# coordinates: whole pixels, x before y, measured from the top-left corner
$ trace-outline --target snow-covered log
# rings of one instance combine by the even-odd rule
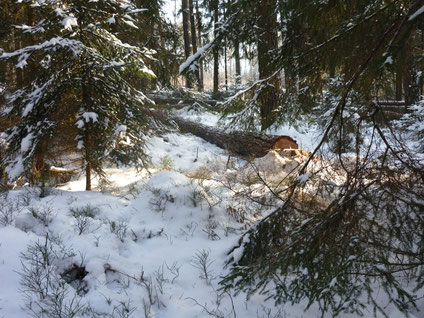
[[[289,148],[296,149],[298,148],[296,141],[287,136],[260,135],[241,131],[225,132],[216,128],[204,125],[200,123],[190,121],[178,116],[174,116],[170,119],[176,123],[181,132],[186,133],[191,133],[207,141],[216,145],[221,148],[225,149],[230,153],[246,158],[257,158],[265,156],[270,149],[285,149]]]

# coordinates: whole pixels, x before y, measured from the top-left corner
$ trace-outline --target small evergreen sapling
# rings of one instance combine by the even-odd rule
[[[147,68],[145,61],[151,59],[152,51],[125,43],[118,37],[127,30],[137,28],[137,15],[144,10],[137,7],[134,1],[109,0],[101,1],[68,1],[50,0],[37,2],[32,7],[36,20],[34,26],[22,25],[15,26],[22,32],[19,36],[32,35],[32,43],[10,52],[5,52],[0,55],[0,64],[12,61],[24,72],[34,72],[38,75],[33,82],[19,89],[11,88],[6,91],[7,103],[4,114],[15,119],[16,125],[7,131],[7,145],[5,154],[0,165],[5,165],[5,171],[12,181],[29,172],[36,180],[46,169],[45,162],[49,157],[62,151],[79,153],[86,172],[86,189],[91,190],[91,171],[103,176],[103,165],[105,159],[122,164],[134,163],[141,167],[146,160],[146,156],[142,149],[144,137],[153,125],[145,105],[152,103],[144,94],[134,88],[134,77],[154,77],[154,73]],[[35,1],[24,0],[19,2],[23,9]],[[25,68],[31,62],[31,71]]]

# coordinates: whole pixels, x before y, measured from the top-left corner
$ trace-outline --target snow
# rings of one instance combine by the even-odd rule
[[[12,163],[7,166],[6,165],[5,171],[11,180],[14,180],[19,177],[23,173],[24,169],[23,160],[22,155],[18,155]]]
[[[413,14],[409,17],[408,21],[410,21],[414,19],[423,13],[424,13],[424,5]]]
[[[98,114],[94,112],[83,112],[81,115],[82,118],[84,118],[85,122],[89,123],[91,119],[93,122],[97,122],[98,120]]]
[[[72,39],[68,39],[60,37],[54,37],[48,40],[47,40],[40,44],[25,47],[12,52],[5,52],[0,55],[0,59],[4,59],[17,56],[29,56],[28,53],[32,53],[33,51],[40,50],[49,50],[57,46],[66,47],[72,51],[74,56],[77,56],[82,46],[81,42]],[[22,64],[24,60],[23,60],[18,63]]]
[[[392,56],[388,56],[385,61],[384,64],[393,64],[393,57]]]
[[[234,163],[235,167],[226,167],[227,155],[223,150],[192,135],[181,135],[173,132],[149,138],[147,152],[152,158],[152,165],[149,170],[138,172],[132,167],[110,167],[106,169],[110,184],[103,184],[97,179],[92,180],[96,191],[86,192],[84,175],[53,190],[51,194],[43,199],[39,197],[37,188],[26,187],[8,192],[9,202],[21,202],[12,225],[0,226],[0,317],[15,318],[30,317],[20,287],[21,260],[19,256],[27,247],[38,240],[43,243],[47,231],[50,237],[60,239],[64,245],[75,250],[75,256],[56,264],[59,273],[72,263],[83,264],[88,272],[84,280],[87,284],[87,293],[80,298],[83,304],[89,304],[96,311],[110,317],[122,317],[118,313],[123,303],[129,303],[134,312],[127,317],[146,317],[144,304],[150,301],[145,283],[152,283],[155,304],[147,308],[155,318],[196,318],[208,316],[197,303],[205,306],[211,310],[218,309],[223,312],[225,317],[235,317],[232,311],[233,303],[237,317],[250,318],[267,317],[266,312],[276,315],[279,310],[287,317],[313,318],[320,316],[318,306],[314,304],[304,313],[307,302],[277,306],[265,296],[256,294],[246,300],[246,294],[231,295],[232,299],[225,293],[218,306],[217,301],[218,280],[229,271],[224,268],[230,249],[237,244],[240,237],[255,219],[249,218],[250,223],[239,223],[227,211],[231,196],[219,180],[223,175],[231,173],[238,175],[252,168],[244,162]],[[302,159],[282,157],[278,152],[272,151],[264,159],[255,161],[255,166],[268,171],[273,165],[277,168],[264,177],[276,180],[284,175],[282,170],[295,168]],[[71,215],[71,209],[83,209],[91,206],[94,212],[85,231],[78,235],[78,219]],[[215,125],[219,117],[211,113],[202,114],[184,109],[182,113],[205,124]],[[197,265],[199,255],[208,255],[210,277],[207,281]],[[249,240],[249,235],[244,235],[241,246],[233,251],[231,255],[236,260],[241,258],[244,246]],[[81,123],[99,119],[97,113],[80,111]],[[203,169],[209,171],[212,180],[203,180],[193,177]],[[35,217],[34,210],[40,215],[51,211],[50,221],[43,223],[40,217]],[[29,133],[21,150],[29,149],[33,135]],[[395,318],[404,316],[390,307],[389,316]],[[297,179],[303,183],[313,177],[306,173]],[[117,134],[126,130],[125,125],[118,125],[115,130]],[[298,133],[298,140],[308,139],[308,134]],[[220,201],[212,202],[215,194],[219,194]],[[333,286],[338,283],[335,277],[328,285]],[[281,131],[291,131],[292,128],[282,127]],[[68,295],[76,293],[71,287]],[[341,317],[355,317],[344,313]]]
[[[65,29],[70,30],[72,30],[73,25],[74,26],[78,26],[77,19],[75,17],[71,16],[67,16],[61,22]]]
[[[127,126],[125,125],[120,125],[116,127],[115,132],[116,135],[120,135],[119,134],[127,131]]]
[[[24,153],[28,151],[32,146],[32,141],[34,137],[35,137],[33,133],[30,133],[22,139],[21,146],[21,152]]]
[[[308,173],[306,173],[306,174],[298,176],[297,179],[297,180],[299,183],[303,183],[303,184],[305,183],[311,178],[312,174]]]
[[[116,23],[116,21],[115,16],[113,16],[109,18],[106,22],[110,24],[112,24]]]
[[[38,237],[33,233],[27,233],[11,226],[0,228],[0,279],[2,288],[0,288],[0,317],[15,318],[29,317],[29,315],[22,312],[22,296],[19,291],[19,282],[20,278],[16,271],[17,269],[21,268],[19,254],[26,249],[26,247],[31,241],[36,239]]]
[[[138,29],[138,27],[134,24],[135,23],[129,20],[123,20],[123,22],[133,28]]]
[[[213,42],[211,42],[198,49],[198,51],[187,59],[185,62],[180,65],[179,69],[179,73],[182,74],[182,72],[183,72],[192,65],[194,61],[203,56],[208,49],[212,46]]]

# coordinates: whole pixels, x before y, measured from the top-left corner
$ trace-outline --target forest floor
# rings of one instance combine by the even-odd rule
[[[228,165],[226,152],[194,136],[175,133],[149,138],[148,154],[152,157],[152,168],[139,172],[130,167],[106,169],[110,183],[95,183],[96,191],[84,192],[84,175],[59,187],[50,189],[40,198],[40,188],[25,187],[10,191],[2,197],[0,237],[0,318],[24,318],[44,307],[47,312],[57,305],[65,311],[77,313],[74,317],[147,317],[170,318],[219,317],[249,318],[268,317],[320,317],[318,306],[313,305],[305,312],[306,303],[276,306],[272,300],[266,300],[266,296],[255,294],[247,300],[245,294],[222,293],[219,289],[219,279],[229,271],[225,267],[228,252],[236,244],[242,233],[271,210],[263,209],[258,213],[248,199],[234,197],[237,181],[230,186],[221,177],[235,175],[247,162],[234,159]],[[298,141],[300,147],[310,151],[317,139],[312,128],[304,127],[296,129],[286,126],[272,133],[291,136]],[[218,116],[210,112],[200,112],[184,108],[177,112],[185,118],[213,126],[217,124]],[[48,268],[39,268],[31,261],[41,257],[37,254],[45,248],[49,254]],[[405,317],[382,297],[381,302],[391,318]],[[43,275],[48,269],[53,277],[63,276],[70,284],[56,284],[53,278],[49,283]],[[373,311],[364,309],[365,318],[373,316]],[[54,300],[54,292],[64,296],[62,300]],[[57,317],[68,317],[65,312]],[[357,317],[347,314],[342,317]]]

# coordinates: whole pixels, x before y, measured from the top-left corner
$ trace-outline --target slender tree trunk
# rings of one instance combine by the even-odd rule
[[[198,35],[199,47],[202,47],[202,38],[201,36],[202,32],[202,28],[201,15],[199,9],[199,0],[196,0],[196,14],[198,31]],[[199,89],[202,90],[204,89],[204,79],[203,62],[201,59],[199,62]]]
[[[85,123],[84,138],[84,159],[85,163],[86,181],[86,191],[92,191],[91,181],[92,161],[92,141],[90,129],[91,123],[87,122],[89,123]],[[88,108],[89,102],[87,91],[86,82],[88,76],[84,75],[82,81],[82,103],[83,107]]]
[[[86,169],[85,167],[86,173],[86,191],[90,191],[92,190],[91,181],[91,164],[90,162],[86,162]]]
[[[227,46],[225,43],[224,50],[224,62],[225,84],[225,90],[228,91],[228,70],[227,53]]]
[[[395,77],[395,99],[398,100],[402,100],[403,95],[402,92],[402,81],[403,83],[402,77],[402,73],[400,69],[399,68],[396,72]]]
[[[191,49],[190,28],[190,17],[189,0],[182,0],[182,4],[183,26],[184,48],[185,54],[185,58],[188,59],[191,54]],[[187,80],[186,78],[186,86],[190,88],[192,87],[192,85],[188,78]]]
[[[237,39],[234,43],[234,51],[235,65],[236,85],[240,85],[241,83],[241,71],[240,52],[240,44],[238,40]]]
[[[228,69],[227,52],[227,38],[225,38],[224,41],[224,66],[225,86],[225,90],[228,91]],[[225,7],[226,5],[226,1],[224,0],[224,15],[223,17],[225,22],[226,18],[226,11]]]
[[[276,10],[276,2],[273,0],[263,0],[257,2],[257,12],[259,16],[258,21],[257,35],[258,57],[259,79],[265,79],[274,74],[275,70],[272,63],[272,57],[269,52],[278,47],[277,21]],[[275,76],[268,82],[269,84],[262,92],[259,98],[261,121],[261,128],[263,130],[269,127],[273,120],[272,115],[273,110],[278,106],[278,98],[280,87],[280,83],[279,76]]]
[[[192,52],[194,55],[197,51],[197,42],[196,27],[194,11],[194,7],[193,0],[189,0],[190,21],[191,31],[191,36]],[[198,84],[200,80],[199,71],[200,70],[196,70],[196,73],[195,76]]]
[[[86,179],[86,191],[90,191],[92,190],[91,181],[91,175],[92,165],[91,160],[92,162],[91,149],[91,138],[89,128],[90,123],[87,123],[88,127],[86,127],[84,139],[84,145],[85,151],[84,158],[86,166],[85,165]]]
[[[218,92],[219,76],[219,52],[217,47],[214,47],[213,52],[214,65],[213,70],[213,92],[216,93]],[[219,0],[215,0],[213,4],[214,6],[213,10],[214,12],[214,35],[216,38],[218,31],[219,9],[218,1]]]
[[[330,62],[329,69],[329,74],[330,78],[334,78],[336,73],[336,69],[335,64],[334,62]]]
[[[411,77],[408,68],[404,71],[404,74],[402,78],[403,82],[404,98],[406,105],[410,105],[411,103]]]

